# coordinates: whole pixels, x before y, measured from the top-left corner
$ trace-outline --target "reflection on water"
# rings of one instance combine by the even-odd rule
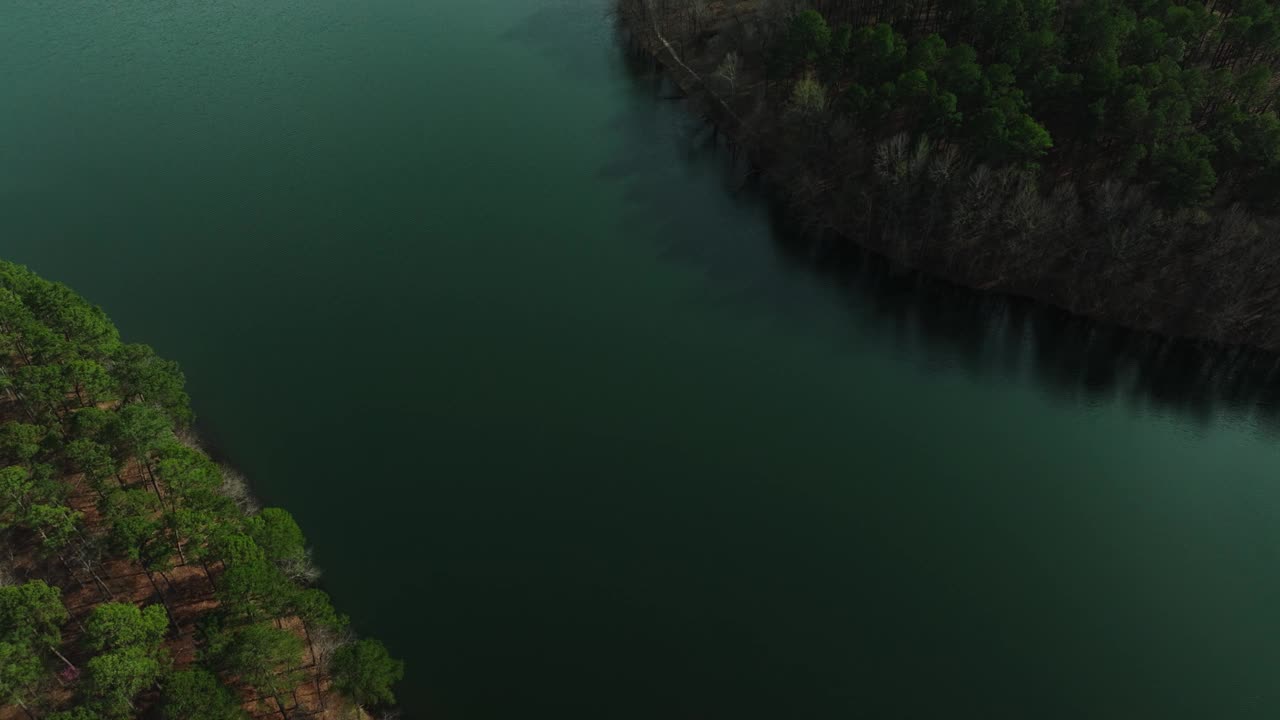
[[[766,207],[774,258],[824,284],[848,310],[847,317],[859,337],[893,347],[903,358],[961,371],[972,377],[1016,379],[1027,376],[1058,400],[1090,404],[1121,402],[1137,413],[1175,414],[1202,427],[1216,420],[1247,422],[1265,433],[1280,430],[1280,384],[1275,383],[1280,357],[1260,351],[1164,337],[1103,324],[1025,299],[978,292],[893,266],[888,261],[860,249],[831,234],[809,232],[781,206],[745,160],[681,103],[670,100],[677,91],[647,58],[628,51],[624,36],[617,42],[636,88],[681,116],[664,118],[690,172],[709,165],[719,167],[722,189],[742,205]],[[721,283],[726,304],[740,304],[748,295],[758,308],[760,295],[786,306],[786,293],[767,285],[793,281],[785,275],[769,278],[734,260],[734,254],[747,251],[739,244],[724,244],[713,225],[704,233],[676,232],[677,226],[708,222],[655,183],[633,184],[628,194],[638,216],[663,217],[670,231],[662,234],[663,242],[685,237],[684,245],[666,245],[666,255],[694,265]],[[601,178],[627,177],[627,168],[644,166],[635,158],[624,158],[601,169]],[[634,129],[634,123],[619,121],[619,130]],[[689,237],[697,236],[706,244],[690,246]]]
[[[261,51],[187,63],[96,66],[75,41],[79,30],[119,49],[153,10],[145,0],[111,3],[115,34],[99,2],[68,1],[69,24],[31,3],[7,48],[41,35],[52,41],[26,48],[31,84],[56,95],[0,113],[7,137],[27,137],[6,158],[13,174],[56,176],[58,192],[26,195],[0,216],[6,253],[100,301],[130,334],[182,362],[207,427],[268,503],[290,507],[311,540],[337,605],[408,661],[409,679],[398,691],[408,718],[823,718],[834,717],[1234,718],[1274,716],[1280,630],[1275,445],[1225,421],[1244,418],[1275,428],[1269,359],[1115,331],[1025,303],[956,290],[800,232],[766,201],[769,194],[643,59],[631,65],[606,16],[611,0],[319,3],[288,0],[296,33],[244,13],[210,25],[199,0],[173,3],[185,23],[147,38],[157,59],[173,47],[217,47],[265,33]],[[170,106],[155,105],[154,83],[184,68],[203,77]],[[107,153],[69,153],[51,166],[43,151],[69,143]],[[113,81],[92,86],[73,81],[96,67]],[[120,129],[166,127],[162,140]]]

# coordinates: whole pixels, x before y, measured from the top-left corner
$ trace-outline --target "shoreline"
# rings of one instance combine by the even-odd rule
[[[64,711],[109,716],[165,713],[183,715],[194,705],[215,707],[219,717],[248,719],[254,712],[330,719],[353,714],[362,706],[393,706],[392,685],[403,677],[403,666],[375,639],[359,636],[323,588],[304,533],[286,509],[262,506],[246,479],[194,425],[185,378],[177,364],[158,357],[149,346],[125,343],[105,313],[63,285],[49,282],[24,267],[0,261],[0,287],[7,295],[3,376],[10,380],[0,410],[8,437],[35,438],[2,447],[9,501],[0,508],[0,521],[11,550],[0,569],[12,608],[15,598],[41,598],[29,622],[43,624],[41,643],[14,634],[3,638],[21,664],[7,665],[23,675],[0,698],[0,718],[5,718],[15,697],[44,712]],[[369,672],[382,678],[368,685]]]
[[[958,272],[948,269],[936,249],[932,255],[895,252],[891,242],[858,230],[854,218],[842,216],[840,203],[828,196],[809,203],[784,187],[815,180],[799,159],[789,158],[783,143],[763,132],[753,132],[733,110],[730,102],[710,86],[707,78],[690,67],[652,21],[653,28],[631,10],[635,4],[622,1],[616,7],[616,16],[630,51],[653,61],[693,107],[694,114],[729,141],[734,150],[744,152],[750,164],[779,203],[807,225],[819,228],[818,233],[834,236],[844,248],[867,252],[895,266],[972,293],[1028,300],[1083,319],[1168,340],[1208,345],[1221,349],[1261,352],[1273,357],[1280,355],[1280,326],[1259,322],[1244,328],[1232,328],[1225,332],[1212,329],[1213,320],[1201,309],[1163,301],[1168,307],[1164,309],[1131,299],[1113,302],[1111,298],[1098,299],[1087,305],[1069,301],[1065,288],[1072,280],[1064,274],[1014,275],[1007,273]],[[830,168],[816,168],[818,178],[834,173]],[[1113,284],[1108,292],[1124,295],[1123,287]]]

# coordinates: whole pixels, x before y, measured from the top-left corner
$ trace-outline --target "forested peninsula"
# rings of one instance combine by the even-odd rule
[[[814,235],[854,242],[905,266],[970,287],[1032,297],[1078,314],[1175,337],[1190,337],[1280,351],[1280,196],[1280,122],[1276,114],[1280,83],[1280,10],[1268,0],[810,0],[619,0],[618,12],[633,42],[662,64],[693,105],[752,159]]]
[[[358,639],[316,581],[303,533],[287,511],[257,507],[240,477],[210,460],[189,430],[193,418],[180,369],[145,345],[125,344],[105,314],[62,285],[46,281],[24,268],[0,261],[0,527],[6,552],[0,557],[0,719],[105,720],[145,717],[172,720],[241,720],[252,717],[356,719],[390,708],[403,668],[376,639]]]

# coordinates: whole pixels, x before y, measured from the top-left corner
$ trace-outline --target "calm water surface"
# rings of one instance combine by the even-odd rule
[[[733,174],[653,80],[629,71],[601,0],[6,0],[0,8],[0,254],[72,285],[109,311],[129,339],[150,343],[185,366],[204,430],[246,473],[266,500],[298,515],[337,602],[408,661],[410,680],[399,689],[408,718],[1276,718],[1280,705],[1280,444],[1252,404],[1148,392],[1144,372],[1109,364],[1110,347],[1087,332],[1049,336],[1018,308],[920,307],[915,291],[871,274],[832,284],[781,249],[764,204],[737,189]]]

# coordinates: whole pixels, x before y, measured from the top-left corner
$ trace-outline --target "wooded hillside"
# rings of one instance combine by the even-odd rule
[[[1156,332],[1280,349],[1280,248],[1276,243],[1280,162],[1280,124],[1275,111],[1280,85],[1280,14],[1267,0],[1079,0],[814,0],[808,4],[785,0],[621,0],[620,11],[635,36],[762,167],[814,230],[834,229],[897,262],[970,286],[1030,296],[1081,314]]]
[[[242,480],[215,464],[188,434],[192,416],[181,370],[143,345],[125,344],[105,314],[62,285],[43,280],[22,267],[0,262],[0,523],[7,552],[0,560],[0,716],[84,720],[159,716],[173,720],[233,720],[251,715],[285,718],[362,718],[361,708],[392,705],[391,687],[404,672],[378,641],[357,639],[316,582],[302,531],[286,510],[256,507]]]

